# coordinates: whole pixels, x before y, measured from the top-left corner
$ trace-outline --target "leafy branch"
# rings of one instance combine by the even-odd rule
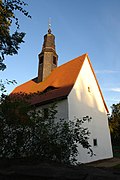
[[[3,70],[7,67],[6,66],[3,61],[5,60],[5,55],[13,55],[18,54],[18,51],[20,47],[20,44],[24,42],[23,39],[25,35],[25,33],[23,32],[18,32],[18,30],[20,29],[19,20],[17,16],[16,18],[15,12],[18,11],[22,13],[25,16],[29,18],[31,18],[31,17],[27,11],[26,12],[25,7],[28,4],[23,1],[19,0],[4,0],[2,1],[0,0],[0,70],[4,71]],[[11,34],[10,28],[12,25],[14,21],[15,23],[15,31]]]

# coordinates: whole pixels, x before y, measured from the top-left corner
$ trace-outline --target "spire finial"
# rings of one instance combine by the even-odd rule
[[[48,34],[51,34],[51,18],[49,18],[48,21]]]

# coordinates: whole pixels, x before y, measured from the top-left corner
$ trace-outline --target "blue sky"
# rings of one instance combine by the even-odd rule
[[[26,32],[25,43],[20,46],[19,54],[11,57],[6,57],[6,62],[7,68],[4,72],[0,71],[0,78],[5,79],[13,80],[14,78],[17,82],[17,85],[21,84],[36,76],[37,76],[38,66],[38,55],[41,50],[43,42],[43,36],[47,33],[48,25],[48,19],[50,16],[52,23],[52,32],[56,38],[56,50],[59,57],[59,65],[60,65],[87,52],[91,61],[101,88],[105,99],[109,109],[112,104],[120,102],[120,0],[23,0],[28,3],[27,9],[32,17],[32,19],[27,18],[18,13],[17,14],[20,24],[20,31]],[[16,86],[8,86],[8,93],[12,91]]]

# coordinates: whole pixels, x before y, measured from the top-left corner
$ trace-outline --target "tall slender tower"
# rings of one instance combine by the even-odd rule
[[[55,37],[51,32],[51,26],[49,23],[48,32],[44,37],[44,41],[41,53],[38,55],[39,59],[38,75],[38,82],[44,81],[49,75],[52,71],[54,69],[57,67],[58,57],[57,53],[56,55],[55,44]]]

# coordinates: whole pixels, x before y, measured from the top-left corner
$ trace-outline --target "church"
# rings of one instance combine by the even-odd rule
[[[89,142],[95,155],[91,157],[87,152],[82,146],[78,144],[79,154],[77,158],[78,162],[85,163],[91,162],[104,159],[112,158],[113,156],[112,150],[110,133],[108,123],[108,119],[107,115],[108,113],[108,109],[106,104],[101,90],[91,63],[88,54],[84,54],[58,67],[57,68],[58,60],[58,56],[56,52],[55,45],[55,37],[52,33],[50,27],[47,34],[44,37],[44,41],[42,49],[40,54],[38,55],[39,59],[38,72],[38,76],[32,79],[17,87],[13,90],[12,94],[22,92],[27,94],[40,92],[40,94],[35,96],[32,100],[31,104],[36,106],[36,109],[43,108],[44,110],[49,107],[52,102],[57,102],[57,119],[63,119],[67,121],[72,120],[76,117],[77,118],[82,118],[86,116],[91,117],[91,121],[85,122],[85,127],[90,131],[90,135]]]

